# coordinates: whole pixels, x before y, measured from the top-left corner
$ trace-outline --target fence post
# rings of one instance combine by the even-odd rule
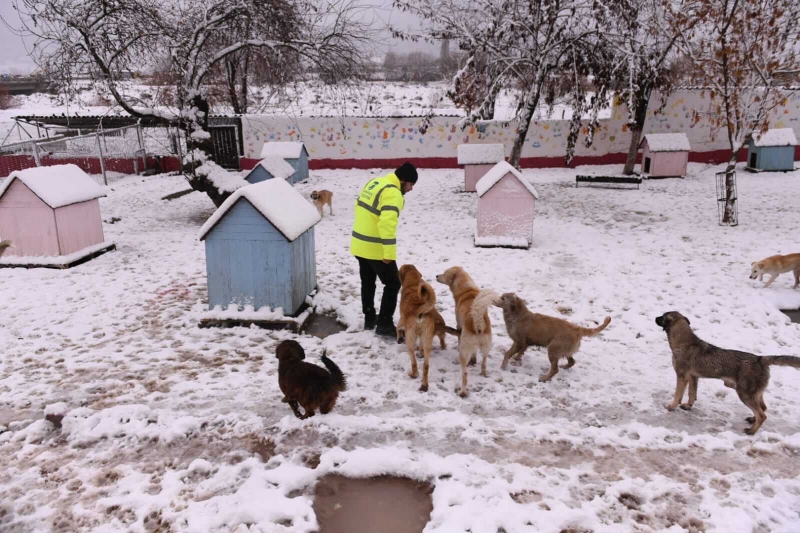
[[[34,159],[37,167],[38,167],[42,166],[40,157],[38,144],[37,142],[33,142],[34,152]]]
[[[99,157],[102,175],[103,175],[104,184],[107,186],[108,184],[106,173],[104,158],[104,152],[101,140],[100,139],[100,134],[96,132],[96,138],[98,146],[99,152]]]
[[[148,167],[147,164],[147,154],[145,145],[144,138],[140,122],[137,122],[137,135],[139,143],[139,147],[143,155],[143,170],[146,171]]]

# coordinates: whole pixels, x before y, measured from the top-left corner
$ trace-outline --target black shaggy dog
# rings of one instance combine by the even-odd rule
[[[283,401],[289,404],[296,417],[302,419],[314,416],[317,409],[323,414],[329,413],[333,408],[337,400],[339,392],[346,390],[346,378],[337,365],[324,354],[321,359],[327,370],[315,365],[304,362],[305,352],[300,344],[292,340],[281,341],[277,348],[276,356],[279,361],[279,386],[284,395]],[[298,403],[305,410],[305,414],[301,414],[298,408]]]

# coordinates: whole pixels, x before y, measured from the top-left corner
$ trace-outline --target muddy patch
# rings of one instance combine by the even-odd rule
[[[383,533],[421,533],[428,522],[433,508],[431,495],[434,488],[429,484],[407,478],[386,476],[358,479],[335,475],[329,475],[321,478],[316,486],[313,506],[320,528],[318,533],[373,533],[379,531]]]
[[[346,326],[340,323],[335,316],[328,314],[312,314],[306,322],[301,331],[301,333],[323,339],[329,336],[342,332],[346,330]]]
[[[783,313],[790,318],[791,322],[796,324],[800,323],[800,309],[796,310],[781,310],[782,314]]]

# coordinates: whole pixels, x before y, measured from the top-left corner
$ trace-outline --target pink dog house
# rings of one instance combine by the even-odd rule
[[[11,241],[12,247],[7,249],[1,260],[3,266],[48,266],[65,267],[112,248],[113,244],[105,243],[98,198],[106,196],[104,189],[75,164],[44,167],[37,167],[13,172],[0,186],[0,239]]]
[[[463,144],[458,146],[457,150],[458,158],[458,164],[464,166],[465,176],[465,192],[476,192],[476,184],[494,165],[504,160],[504,146],[501,144]]]
[[[478,197],[478,210],[475,246],[500,246],[528,248],[532,240],[535,202],[538,198],[538,194],[534,187],[522,177],[519,171],[504,161],[497,164],[479,180],[476,186]]]
[[[643,150],[641,168],[641,173],[651,178],[660,177],[684,177],[687,171],[688,155],[691,149],[688,137],[683,133],[663,133],[659,134],[646,134],[639,145]]]

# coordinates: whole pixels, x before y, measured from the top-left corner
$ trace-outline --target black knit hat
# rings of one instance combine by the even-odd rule
[[[395,174],[400,181],[408,182],[414,184],[418,181],[418,174],[416,168],[409,162],[404,162],[395,172]]]

